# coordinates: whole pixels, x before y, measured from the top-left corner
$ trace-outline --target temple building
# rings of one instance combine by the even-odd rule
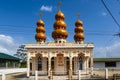
[[[93,64],[93,55],[92,57],[94,45],[93,43],[88,43],[84,42],[85,37],[84,32],[83,23],[80,19],[76,20],[73,26],[75,26],[74,30],[75,34],[73,37],[74,41],[75,42],[69,42],[66,40],[68,36],[68,33],[66,29],[67,26],[64,20],[65,18],[65,17],[64,13],[60,10],[59,9],[55,16],[55,20],[56,20],[53,25],[54,30],[53,31],[51,35],[54,40],[53,42],[45,42],[47,37],[45,34],[46,30],[44,26],[45,26],[45,23],[48,23],[41,20],[41,19],[37,21],[36,36],[35,34],[36,43],[26,44],[25,46],[28,51],[27,60],[27,69],[28,67],[27,74],[28,78],[30,75],[30,58],[32,61],[32,74],[35,74],[36,69],[40,75],[50,75],[50,71],[54,72],[53,73],[53,75],[67,75],[70,73],[73,75],[78,74],[78,70],[83,70],[83,73],[89,74],[92,72]],[[78,16],[80,16],[79,14]]]

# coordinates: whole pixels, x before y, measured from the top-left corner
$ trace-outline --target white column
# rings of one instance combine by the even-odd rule
[[[6,78],[5,73],[2,73],[2,80],[6,80]]]
[[[38,80],[38,71],[36,69],[35,74],[35,80]]]
[[[85,61],[86,59],[86,75],[88,73],[89,69],[88,65],[89,67],[88,57],[86,57]]]
[[[93,67],[93,54],[91,50],[90,57],[90,67]]]
[[[46,70],[47,72],[47,61],[46,57],[43,57],[42,62],[42,71],[44,71],[43,74],[47,74]]]
[[[32,74],[35,74],[36,66],[36,57],[32,57]]]
[[[106,75],[105,79],[108,80],[108,68],[106,68],[105,71],[105,77]]]
[[[79,70],[79,75],[78,73],[79,80],[81,80],[81,70]]]
[[[27,58],[27,77],[31,76],[30,75],[30,53],[28,53]]]
[[[82,65],[84,71],[85,69],[86,71],[86,61],[84,57],[83,62],[83,67]]]
[[[86,61],[87,69],[89,68],[89,58],[87,57]]]
[[[70,63],[70,69],[69,72],[70,70],[69,75],[69,79],[72,80],[72,56],[70,51],[69,55]]]
[[[48,76],[50,76],[51,64],[51,60],[50,53],[48,53]]]
[[[70,68],[72,71],[72,57],[70,57]]]
[[[91,53],[90,63],[91,73],[93,76],[93,56],[91,51],[90,55]]]

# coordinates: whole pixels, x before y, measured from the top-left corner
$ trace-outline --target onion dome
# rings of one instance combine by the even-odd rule
[[[37,24],[36,22],[37,25],[35,38],[38,43],[40,43],[40,44],[45,42],[46,38],[45,32],[44,23],[42,20],[38,20]]]
[[[37,33],[35,36],[36,40],[39,40],[37,41],[42,40],[46,40],[46,35],[43,33]]]
[[[79,20],[78,19],[75,23],[75,26],[82,26],[83,24],[83,22]]]
[[[44,26],[44,22],[42,20],[38,20],[37,25],[38,26]]]
[[[83,43],[83,42],[85,38],[84,33],[83,35],[84,29],[82,26],[83,24],[81,20],[77,20],[75,23],[75,27],[76,26],[74,31],[75,31],[74,39],[76,43]]]
[[[54,29],[57,29],[58,27],[58,30],[61,26],[63,29],[66,29],[66,23],[64,21],[58,20],[60,21],[56,21],[54,24]]]
[[[54,31],[52,32],[52,36],[57,43],[57,40],[65,40],[66,41],[67,36],[68,38],[68,32],[66,30],[66,23],[64,21],[65,16],[64,15],[61,11],[58,11],[58,12],[55,16],[56,21],[53,26],[54,27]]]
[[[62,19],[60,20],[64,20],[65,16],[64,15],[61,11],[57,11],[59,12],[55,15],[55,19],[57,20]]]

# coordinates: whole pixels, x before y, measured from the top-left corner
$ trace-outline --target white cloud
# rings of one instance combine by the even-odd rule
[[[107,16],[107,13],[106,12],[102,12],[102,16]]]
[[[42,5],[40,9],[42,11],[46,11],[51,12],[52,10],[52,6],[46,6]]]
[[[18,45],[15,41],[11,36],[7,36],[2,34],[0,34],[0,52],[1,52],[13,55],[14,54],[16,53],[16,49],[18,48]]]
[[[120,57],[120,41],[115,41],[114,43],[109,46],[103,47],[96,47],[94,50],[94,57]]]

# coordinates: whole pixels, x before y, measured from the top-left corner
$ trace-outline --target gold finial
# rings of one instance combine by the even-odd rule
[[[80,13],[77,14],[79,20],[80,17]]]
[[[63,3],[59,2],[58,2],[58,9],[60,12],[60,5]]]
[[[42,13],[39,14],[40,18],[42,18]]]

